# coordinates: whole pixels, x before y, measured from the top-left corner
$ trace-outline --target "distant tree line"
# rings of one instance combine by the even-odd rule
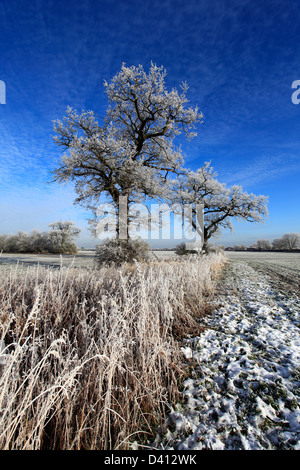
[[[74,242],[74,238],[79,235],[80,229],[76,227],[72,221],[60,222],[62,221],[49,224],[50,230],[46,232],[41,232],[37,230],[34,230],[29,234],[23,231],[19,231],[15,234],[10,235],[2,234],[0,236],[0,252],[13,253],[35,253],[39,254],[43,253],[64,254],[76,254],[78,250],[76,245]]]
[[[280,238],[274,239],[272,242],[268,240],[262,239],[257,240],[254,244],[248,247],[242,244],[239,244],[232,247],[227,247],[226,250],[231,251],[291,251],[300,250],[300,234],[296,233],[286,233]]]

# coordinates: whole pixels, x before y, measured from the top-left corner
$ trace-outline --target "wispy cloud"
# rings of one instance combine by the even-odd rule
[[[104,79],[108,80],[119,70],[122,63],[149,66],[152,61],[167,68],[167,87],[178,86],[182,80],[188,82],[191,105],[197,104],[204,115],[204,123],[199,128],[198,137],[190,143],[181,142],[187,165],[194,168],[209,160],[218,172],[220,179],[228,184],[239,184],[251,191],[268,182],[280,180],[284,188],[291,174],[300,174],[299,161],[299,134],[300,110],[291,103],[291,82],[300,78],[299,60],[300,19],[296,3],[279,0],[268,2],[209,0],[151,0],[126,2],[122,0],[65,0],[61,2],[38,0],[28,3],[17,0],[2,0],[0,6],[2,64],[0,79],[5,81],[7,88],[7,104],[0,107],[0,195],[8,226],[11,212],[11,227],[16,227],[16,220],[33,227],[42,220],[45,212],[51,214],[52,206],[63,216],[75,216],[72,190],[45,185],[49,178],[49,171],[55,167],[60,151],[52,142],[52,120],[63,117],[68,104],[78,109],[92,109],[101,114],[105,114],[107,103],[102,84]]]
[[[255,185],[263,183],[270,183],[277,179],[282,179],[286,176],[295,174],[296,173],[300,173],[300,161],[299,157],[295,155],[291,156],[290,154],[282,154],[276,156],[272,155],[264,156],[260,158],[255,158],[250,162],[239,165],[238,164],[236,169],[232,166],[228,170],[224,169],[222,173],[223,180],[229,185],[233,185],[235,184],[243,186],[245,188],[253,188]]]

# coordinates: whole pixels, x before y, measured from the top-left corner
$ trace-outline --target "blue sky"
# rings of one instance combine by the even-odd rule
[[[107,0],[0,0],[0,79],[6,84],[6,104],[0,104],[0,233],[14,233],[19,230],[29,232],[33,229],[47,230],[49,224],[57,220],[71,219],[83,230],[78,245],[91,247],[95,242],[90,236],[86,219],[89,215],[82,208],[73,205],[75,194],[72,187],[47,183],[61,155],[60,150],[53,141],[52,121],[63,117],[68,105],[78,109],[91,109],[102,116],[106,113],[107,102],[102,81],[112,79],[124,61],[128,66],[142,64],[147,70],[152,62],[167,68],[166,84],[168,88],[178,87],[182,81],[188,82],[190,105],[198,105],[204,116],[203,124],[198,128],[198,136],[190,142],[180,140],[187,167],[196,169],[209,159],[222,182],[242,185],[246,191],[269,196],[269,216],[264,224],[234,224],[234,233],[226,232],[215,242],[230,245],[237,243],[251,244],[259,238],[274,239],[287,232],[300,232],[299,202],[300,198],[300,106],[292,103],[292,82],[300,79],[300,14],[297,1],[265,0],[261,2],[241,0]]]

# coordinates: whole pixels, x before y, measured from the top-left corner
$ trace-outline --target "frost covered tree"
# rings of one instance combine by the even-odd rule
[[[255,222],[263,222],[263,218],[267,215],[267,197],[263,196],[258,196],[244,192],[240,186],[234,186],[227,188],[225,184],[219,182],[213,169],[208,162],[196,171],[187,171],[185,175],[179,176],[174,183],[172,195],[172,203],[179,204],[179,207],[188,204],[194,205],[198,203],[203,204],[204,210],[204,225],[203,232],[204,250],[208,245],[208,240],[215,235],[222,229],[228,229],[232,230],[232,218],[238,221]],[[198,228],[194,218],[191,218],[190,223],[197,230]]]
[[[50,231],[41,233],[37,230],[33,230],[29,236],[26,232],[20,231],[14,235],[0,235],[0,250],[5,252],[26,253],[26,252],[33,253],[68,253],[75,254],[77,251],[77,247],[74,242],[75,237],[80,233],[80,229],[76,227],[72,221],[68,221],[64,222],[56,222],[48,226],[52,229]]]
[[[45,250],[46,244],[45,239],[46,241],[46,234],[42,233],[37,230],[33,230],[30,234],[28,238],[28,251],[32,253],[43,253]]]
[[[287,250],[291,251],[300,248],[300,235],[297,233],[287,233],[282,236],[282,237],[278,239],[274,239],[272,243],[272,246],[274,250]]]
[[[272,250],[272,246],[270,241],[268,240],[262,239],[258,239],[256,243],[253,244],[251,248],[252,248],[259,251],[263,251]]]
[[[77,248],[74,243],[74,239],[78,236],[81,231],[72,221],[69,220],[64,222],[61,221],[50,224],[49,226],[52,230],[47,233],[47,242],[49,251],[56,253],[72,253],[72,254],[77,252]]]
[[[284,242],[282,238],[277,238],[272,241],[272,249],[276,251],[278,250],[282,250],[286,249],[285,246]]]
[[[78,198],[74,201],[93,211],[95,218],[101,196],[106,196],[106,200],[114,205],[117,217],[117,238],[119,223],[119,198],[124,197],[129,208],[132,203],[141,202],[147,198],[163,198],[166,192],[168,175],[182,171],[183,157],[180,149],[175,147],[173,143],[175,137],[182,133],[191,139],[195,134],[195,125],[202,117],[197,108],[187,107],[187,85],[182,83],[180,93],[175,89],[167,91],[165,83],[166,70],[151,63],[150,71],[146,73],[141,65],[128,67],[123,64],[119,73],[115,75],[109,83],[104,83],[109,103],[106,116],[100,121],[93,111],[83,111],[79,114],[69,107],[63,121],[57,120],[54,125],[54,141],[65,151],[60,164],[54,171],[54,180],[60,182],[73,181]]]
[[[28,236],[26,232],[22,231],[18,231],[16,235],[11,235],[7,237],[5,247],[5,251],[10,252],[22,253],[26,253],[28,250]]]
[[[284,244],[289,251],[300,248],[300,235],[297,233],[287,233],[282,237]]]
[[[5,234],[1,234],[0,237],[0,250],[1,252],[5,250],[7,239],[9,237]]]
[[[237,244],[239,245],[235,245],[234,249],[237,251],[246,251],[247,249],[247,247],[243,244]]]

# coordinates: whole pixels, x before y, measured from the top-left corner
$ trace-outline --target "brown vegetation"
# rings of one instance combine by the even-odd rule
[[[221,254],[212,254],[204,257],[183,259],[178,261],[137,264],[133,267],[125,266],[119,269],[105,267],[99,270],[63,268],[57,270],[34,267],[24,270],[12,269],[10,275],[1,275],[0,301],[1,305],[1,323],[0,338],[6,346],[0,361],[0,449],[126,449],[132,441],[137,440],[142,444],[163,420],[168,405],[178,399],[180,379],[184,373],[178,340],[188,332],[196,334],[199,327],[196,317],[203,313],[206,300],[213,293],[215,278],[225,261]]]

